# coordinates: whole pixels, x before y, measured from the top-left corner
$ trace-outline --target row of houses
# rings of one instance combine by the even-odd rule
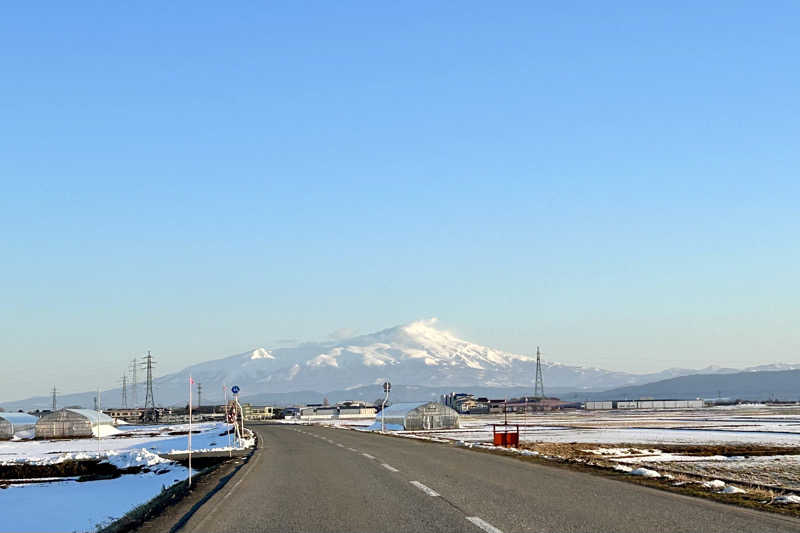
[[[477,397],[473,394],[452,392],[441,396],[441,403],[461,414],[487,414],[518,413],[546,411],[576,406],[576,404],[564,402],[557,398],[542,398],[526,397],[507,399],[491,399],[484,397]]]
[[[312,404],[298,408],[285,410],[286,416],[290,418],[298,418],[302,420],[315,420],[338,419],[342,418],[355,419],[371,418],[375,417],[377,411],[376,407],[365,402],[357,401],[346,401],[334,405]]]
[[[275,408],[271,406],[260,406],[242,403],[242,411],[245,421],[261,421],[275,418]],[[138,423],[144,420],[144,408],[115,408],[102,411],[117,421],[123,421],[127,423]],[[192,421],[221,421],[225,419],[225,405],[216,406],[209,406],[193,407]],[[162,423],[180,423],[189,421],[188,408],[157,408],[157,420]]]

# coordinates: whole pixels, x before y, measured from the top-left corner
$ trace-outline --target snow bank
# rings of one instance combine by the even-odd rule
[[[713,480],[706,482],[702,483],[702,487],[707,488],[709,488],[715,490],[720,490],[724,489],[726,485],[724,481],[718,480]]]
[[[108,455],[104,462],[107,462],[121,469],[140,466],[152,466],[163,463],[171,463],[171,461],[162,458],[158,455],[143,448],[139,450],[123,451],[114,451],[108,452]]]

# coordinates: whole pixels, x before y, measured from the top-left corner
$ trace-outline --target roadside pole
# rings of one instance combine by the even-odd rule
[[[192,430],[192,385],[194,382],[190,374],[188,387],[189,413],[188,446],[188,487],[191,487],[192,477]]]
[[[231,441],[231,437],[230,424],[228,420],[229,414],[229,410],[228,399],[227,392],[228,394],[227,385],[223,384],[224,397],[225,403],[224,414],[225,412],[225,419],[227,430],[227,436],[229,453],[229,457],[232,457]]]
[[[98,460],[100,460],[101,454],[101,439],[100,441],[101,433],[100,419],[101,409],[101,403],[100,390],[98,387],[97,396],[97,426],[98,448]]]

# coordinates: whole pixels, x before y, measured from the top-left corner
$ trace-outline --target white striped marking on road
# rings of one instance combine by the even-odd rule
[[[388,470],[392,472],[399,472],[399,470],[385,463],[383,463],[382,466]]]
[[[468,521],[469,521],[484,531],[488,533],[504,533],[499,529],[478,517],[466,517]]]
[[[337,446],[341,448],[344,448],[344,446],[340,443],[336,443],[336,447]]]
[[[358,453],[358,450],[350,447],[346,448],[350,451]]]
[[[370,459],[375,459],[375,457],[371,455],[366,453],[362,453],[362,455]]]
[[[418,481],[411,481],[410,483],[430,496],[435,497],[441,496],[437,492],[423,484]]]

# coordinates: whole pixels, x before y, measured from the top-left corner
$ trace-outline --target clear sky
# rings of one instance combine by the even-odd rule
[[[800,361],[800,7],[797,2],[235,2],[194,2],[47,2],[6,4],[0,17],[0,347],[0,400],[46,393],[55,383],[64,393],[113,386],[130,358],[150,348],[159,361],[158,374],[284,339],[317,340],[342,327],[365,333],[432,315],[468,340],[527,354],[540,343],[550,360],[634,371]]]

